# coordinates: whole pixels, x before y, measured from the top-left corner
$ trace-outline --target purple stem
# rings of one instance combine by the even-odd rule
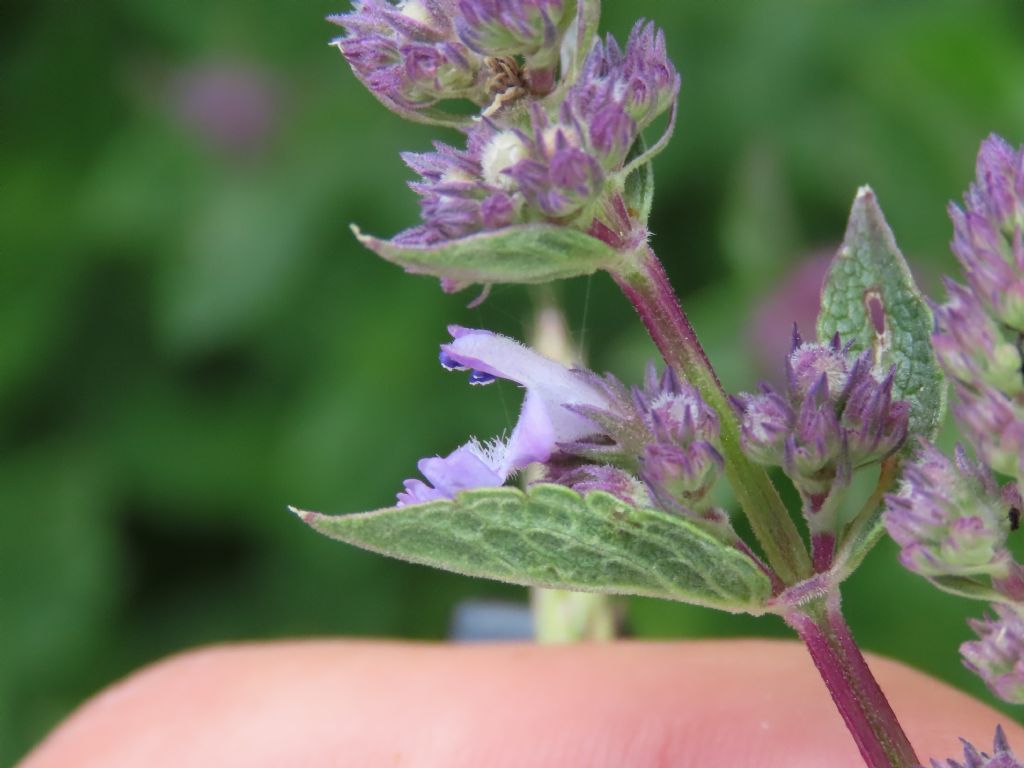
[[[721,427],[720,438],[726,473],[744,511],[771,567],[782,581],[791,585],[812,575],[812,567],[806,548],[776,489],[762,468],[751,463],[741,451],[737,418],[692,326],[682,309],[660,261],[642,240],[633,250],[634,259],[628,267],[613,273],[614,279],[631,302],[668,365],[682,378],[698,389],[705,401],[718,413]],[[614,230],[606,228],[596,236],[613,237]]]
[[[828,532],[814,533],[811,538],[812,552],[812,562],[815,573],[823,573],[829,570],[833,562],[836,540],[835,534]]]
[[[916,768],[920,763],[897,718],[864,659],[841,613],[838,591],[833,591],[825,601],[816,601],[786,616],[786,621],[800,636],[808,650],[862,756],[869,768]]]

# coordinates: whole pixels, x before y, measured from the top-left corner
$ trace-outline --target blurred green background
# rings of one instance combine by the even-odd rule
[[[431,279],[409,277],[358,248],[347,228],[353,220],[374,234],[390,234],[415,222],[418,210],[398,151],[427,149],[436,131],[394,118],[363,91],[328,40],[336,31],[322,20],[346,2],[107,0],[89,3],[8,0],[0,33],[0,159],[0,765],[14,760],[83,698],[139,665],[180,649],[223,640],[332,634],[441,638],[457,601],[472,596],[524,599],[523,591],[393,562],[317,537],[284,511],[287,503],[339,513],[386,505],[422,455],[448,451],[472,433],[488,437],[510,426],[520,395],[509,385],[473,391],[435,364],[449,321],[524,335],[531,300],[524,288],[498,288],[480,309],[467,310],[470,295],[444,296]],[[991,130],[1024,141],[1024,4],[1019,1],[607,2],[605,27],[622,36],[639,13],[659,21],[684,77],[680,128],[656,166],[655,243],[728,387],[750,389],[785,348],[792,319],[813,317],[815,267],[780,289],[807,258],[835,247],[857,185],[871,182],[916,272],[934,295],[939,273],[952,270],[945,203],[967,187],[978,142]],[[970,634],[963,619],[980,608],[938,593],[896,565],[894,548],[886,543],[849,583],[846,602],[852,627],[868,649],[901,658],[989,700],[982,687],[959,664],[955,647]],[[606,277],[562,284],[570,324],[595,366],[636,382],[651,351],[630,309]],[[637,599],[628,608],[632,632],[647,637],[785,633],[777,619],[750,620]],[[779,351],[771,363],[756,354],[774,339]],[[783,297],[763,306],[769,287]]]

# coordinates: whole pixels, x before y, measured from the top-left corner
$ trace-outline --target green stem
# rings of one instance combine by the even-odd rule
[[[718,413],[721,424],[721,446],[727,476],[771,567],[786,584],[791,585],[809,577],[812,572],[811,561],[802,538],[765,470],[749,461],[741,451],[739,424],[726,395],[688,319],[683,311],[660,262],[651,249],[645,243],[635,253],[635,258],[612,276],[633,304],[647,329],[666,361],[681,377],[697,388],[707,403]]]
[[[534,635],[537,642],[547,644],[615,640],[618,627],[616,607],[610,595],[533,587],[531,591],[530,604],[534,622]],[[530,344],[540,354],[566,365],[581,365],[582,351],[573,344],[556,291],[550,284],[535,288],[532,292],[534,309]]]

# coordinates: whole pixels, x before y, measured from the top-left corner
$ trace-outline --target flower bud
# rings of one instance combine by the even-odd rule
[[[792,350],[786,360],[786,387],[784,393],[777,393],[769,384],[762,384],[760,395],[740,395],[734,402],[741,414],[741,445],[748,457],[761,464],[781,466],[805,497],[825,495],[837,481],[847,481],[853,469],[882,459],[899,449],[906,440],[910,404],[892,399],[894,377],[892,371],[880,382],[872,369],[871,352],[866,352],[851,361],[849,347],[844,348],[837,333],[827,344],[805,342],[794,329]]]
[[[546,217],[563,220],[577,215],[599,196],[604,187],[604,174],[598,162],[587,150],[584,136],[568,104],[563,105],[559,122],[553,124],[539,104],[533,104],[532,114],[533,134],[527,157],[505,171],[514,181],[528,204]]]
[[[641,475],[658,499],[671,508],[678,505],[691,510],[700,509],[705,498],[723,470],[724,462],[722,456],[714,446],[705,441],[695,441],[685,445],[655,442],[646,447],[641,463]]]
[[[1016,759],[1011,750],[1004,731],[1001,726],[997,726],[991,754],[982,752],[962,738],[964,757],[962,763],[952,759],[945,761],[931,760],[931,768],[1022,768],[1024,765]]]
[[[826,374],[822,374],[816,383],[807,393],[784,444],[783,468],[803,494],[813,496],[827,493],[847,459],[844,447],[844,438],[832,404],[829,398]]]
[[[787,385],[791,400],[795,407],[804,399],[811,388],[818,385],[824,375],[826,388],[826,396],[837,395],[842,392],[846,386],[850,370],[847,353],[841,349],[838,334],[827,344],[809,343],[802,342],[799,333],[794,330],[793,348],[786,362]]]
[[[571,17],[567,10],[567,0],[460,0],[456,26],[460,38],[470,48],[483,56],[506,57],[523,56],[530,63],[551,66],[557,63],[563,34]]]
[[[795,420],[795,414],[784,398],[775,393],[769,386],[765,386],[763,392],[757,395],[743,394],[734,399],[734,404],[742,415],[741,426],[741,441],[744,452],[750,458],[758,463],[773,466],[782,465],[787,437]]]
[[[482,59],[457,39],[448,4],[442,0],[405,0],[397,6],[385,0],[354,0],[354,11],[330,16],[328,20],[345,28],[348,34],[332,42],[343,54],[357,76],[383,104],[402,114],[425,109],[445,99],[468,99],[481,104],[487,97]]]
[[[1006,547],[1011,501],[1015,496],[1015,487],[1000,489],[986,466],[969,462],[962,448],[957,447],[955,464],[930,444],[925,444],[917,458],[906,466],[903,483],[898,495],[887,495],[884,522],[891,536],[901,547],[901,560],[907,568],[927,577],[958,576],[970,577],[987,575],[999,579],[1009,576],[1012,559]]]
[[[635,133],[641,131],[668,108],[676,98],[680,84],[679,75],[667,54],[663,30],[657,30],[653,23],[640,20],[633,27],[624,52],[610,35],[604,42],[597,42],[585,62],[578,82],[574,85],[572,97],[583,110],[588,119],[611,103],[617,104],[636,124]]]
[[[968,386],[988,385],[1010,396],[1024,393],[1024,381],[1021,352],[1016,345],[1006,340],[1001,329],[985,312],[981,304],[972,291],[952,281],[947,281],[948,300],[945,304],[934,308],[937,329],[931,340],[937,357],[947,374]]]
[[[544,482],[551,482],[569,487],[583,495],[596,491],[608,493],[629,504],[647,507],[651,506],[651,498],[644,484],[627,472],[614,466],[593,464],[573,465],[563,468],[550,462],[545,468]]]
[[[1018,612],[1006,605],[992,605],[996,615],[980,620],[973,620],[968,623],[980,639],[961,644],[960,650],[965,666],[980,676],[994,694],[1004,701],[1015,704],[1024,704],[1024,620]]]
[[[496,229],[510,225],[517,219],[519,204],[505,187],[495,183],[487,183],[480,156],[484,139],[476,134],[470,136],[470,147],[466,150],[459,150],[435,141],[435,151],[428,153],[403,153],[402,157],[408,166],[421,175],[422,179],[409,185],[420,195],[420,204],[423,223],[398,235],[395,239],[397,243],[427,245],[459,238],[484,230]],[[492,131],[488,126],[482,126],[480,130]]]
[[[910,405],[904,401],[893,402],[892,395],[895,373],[894,369],[880,382],[871,374],[870,355],[861,355],[854,364],[845,388],[845,401],[840,422],[845,434],[850,463],[855,467],[880,460],[892,454],[902,446],[906,439],[908,431]]]
[[[1024,411],[1021,404],[990,387],[983,386],[974,391],[962,386],[956,386],[958,402],[953,406],[953,411],[965,434],[974,446],[981,458],[995,471],[1014,477],[1021,477],[1024,472]]]
[[[954,226],[953,251],[962,264],[971,286],[996,320],[1018,331],[1024,331],[1024,181],[1024,148],[1015,150],[1001,138],[992,135],[982,143],[977,160],[977,177],[964,199],[965,210],[951,205],[950,213]]]

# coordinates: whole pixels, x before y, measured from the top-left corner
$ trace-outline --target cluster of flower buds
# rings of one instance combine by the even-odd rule
[[[501,94],[529,91],[540,96],[552,90],[563,38],[572,18],[572,3],[561,0],[406,0],[396,5],[388,0],[354,0],[354,11],[328,17],[330,21],[345,28],[347,35],[331,41],[345,56],[357,76],[382,103],[404,117],[422,120],[436,103],[464,99],[484,107]]]
[[[1020,509],[1020,494],[1014,482],[1000,488],[986,466],[970,462],[962,448],[958,445],[953,462],[933,446],[925,444],[913,462],[907,464],[900,492],[886,496],[886,511],[883,518],[890,535],[901,547],[901,561],[908,569],[930,578],[948,576],[971,577],[990,577],[997,582],[1008,577],[1015,564],[1006,544],[1015,511]]]
[[[405,161],[422,177],[410,186],[421,196],[422,224],[400,233],[392,242],[400,247],[435,248],[474,234],[538,221],[587,231],[624,232],[623,207],[612,202],[624,189],[627,158],[645,127],[671,107],[678,94],[680,78],[667,55],[664,36],[652,23],[637,22],[624,50],[611,38],[595,41],[580,65],[569,54],[578,45],[590,46],[592,41],[575,39],[573,45],[562,46],[565,34],[586,35],[592,28],[583,22],[594,12],[568,0],[408,0],[395,4],[388,0],[355,0],[355,10],[331,18],[349,33],[335,41],[359,77],[382,102],[405,117],[435,121],[435,105],[453,99],[469,100],[480,107],[480,118],[454,121],[468,133],[465,150],[436,143],[434,152],[404,154]]]
[[[993,746],[993,750],[991,754],[980,751],[966,740],[962,740],[964,751],[963,763],[953,759],[942,761],[931,759],[932,768],[1024,768],[1024,763],[1019,762],[1012,752],[1004,731],[1001,726],[997,726]]]
[[[994,135],[983,142],[977,160],[977,178],[965,196],[965,210],[951,204],[950,213],[954,226],[953,250],[963,267],[969,287],[947,282],[948,301],[935,309],[937,329],[932,340],[938,359],[955,384],[958,402],[953,408],[963,429],[981,456],[995,470],[1019,478],[1024,474],[1024,374],[1022,370],[1021,337],[1024,327],[1024,149],[1016,150]]]
[[[633,27],[624,52],[610,34],[604,43],[598,40],[585,62],[581,74],[570,95],[574,106],[592,127],[595,145],[602,151],[614,156],[628,151],[639,132],[670,107],[679,91],[680,78],[667,55],[664,34],[651,23],[641,20]]]
[[[982,143],[977,160],[977,178],[965,196],[965,211],[952,204],[950,210],[955,232],[952,248],[963,267],[969,283],[986,308],[998,322],[1018,332],[1024,332],[1024,182],[1024,148],[1015,150],[1000,137],[993,135]]]
[[[733,400],[741,415],[741,438],[744,451],[753,461],[770,466],[781,466],[802,494],[808,498],[821,497],[837,483],[845,483],[855,468],[883,459],[898,450],[906,439],[910,406],[906,402],[893,400],[893,370],[881,378],[875,377],[870,352],[854,357],[836,335],[828,344],[805,343],[794,330],[793,348],[787,359],[785,390],[781,393],[765,382],[759,394],[742,394]]]
[[[670,370],[659,376],[651,366],[642,387],[628,389],[613,377],[565,367],[502,335],[452,326],[453,341],[441,347],[440,362],[448,370],[468,371],[471,384],[487,384],[498,378],[512,380],[527,389],[520,415],[510,437],[485,445],[474,439],[446,456],[423,459],[417,466],[429,484],[419,479],[408,480],[399,496],[400,505],[450,497],[469,488],[498,486],[533,462],[544,465],[544,481],[566,485],[581,493],[602,490],[635,504],[657,504],[668,510],[721,526],[728,525],[721,512],[710,508],[708,494],[722,471],[718,417],[693,388],[680,382]]]
[[[965,665],[983,679],[995,695],[1008,702],[1024,705],[1024,619],[1020,612],[1020,606],[993,605],[995,616],[969,622],[970,626],[978,636],[978,640],[964,643],[960,649]]]

